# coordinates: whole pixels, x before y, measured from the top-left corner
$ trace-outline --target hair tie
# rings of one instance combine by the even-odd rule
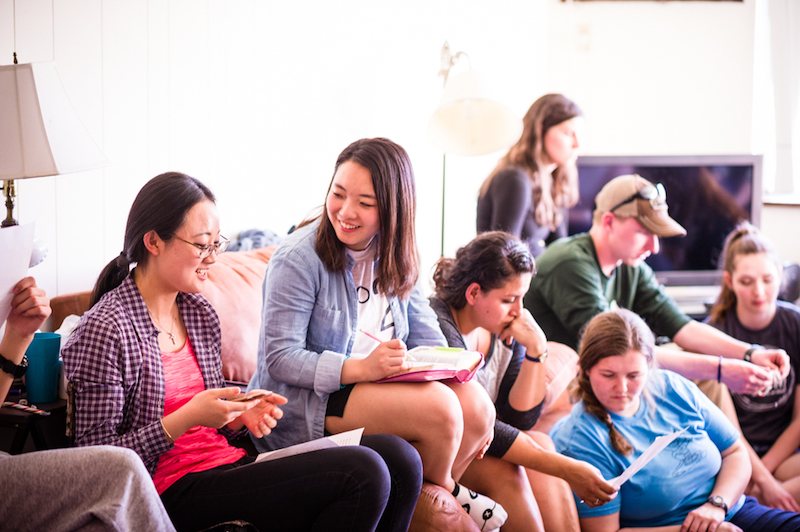
[[[121,269],[127,269],[129,266],[130,262],[124,250],[118,256],[116,259],[116,265]]]

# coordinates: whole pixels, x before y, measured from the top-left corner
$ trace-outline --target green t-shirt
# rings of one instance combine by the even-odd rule
[[[577,350],[581,331],[593,316],[609,309],[612,301],[616,301],[618,306],[635,312],[643,318],[657,336],[673,337],[691,319],[679,310],[674,300],[667,295],[650,267],[644,262],[635,267],[624,265],[617,267],[610,276],[603,275],[593,242],[588,232],[553,242],[536,260],[537,273],[525,298],[524,303],[546,334],[548,340],[563,343]]]

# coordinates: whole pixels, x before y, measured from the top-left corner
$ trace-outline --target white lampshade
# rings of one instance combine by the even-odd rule
[[[0,180],[9,180],[56,175],[88,170],[106,165],[106,158],[79,119],[64,90],[54,64],[50,62],[0,66]]]
[[[487,154],[510,146],[520,138],[523,128],[522,119],[514,114],[509,108],[493,99],[487,82],[476,71],[468,70],[458,74],[447,80],[439,105],[428,123],[428,132],[435,144],[447,154],[470,156]]]

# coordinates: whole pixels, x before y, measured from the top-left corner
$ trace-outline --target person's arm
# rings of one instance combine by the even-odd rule
[[[780,464],[790,456],[795,453],[800,445],[800,385],[795,390],[794,404],[791,422],[778,438],[766,454],[762,457],[761,461],[771,473],[774,473]]]
[[[763,390],[769,381],[769,374],[762,367],[739,360],[682,351],[659,345],[655,350],[657,360],[660,366],[680,374],[684,377],[693,380],[717,380],[717,377],[733,391],[737,393],[755,394]]]
[[[525,172],[520,169],[508,169],[497,174],[492,180],[499,180],[493,183],[491,194],[492,215],[489,230],[505,231],[517,237],[521,237],[522,229],[525,219],[531,209],[532,197],[532,192],[530,180]]]
[[[0,343],[0,354],[15,364],[20,364],[27,349],[33,339],[34,335],[51,313],[49,300],[46,296],[45,291],[37,286],[33,277],[27,277],[19,282],[13,289],[14,295],[11,302],[11,310],[8,317],[5,332]],[[0,371],[0,401],[4,401],[15,377],[10,374]]]
[[[751,470],[749,457],[741,441],[737,440],[729,447],[721,452],[722,463],[711,493],[712,496],[721,496],[730,508],[742,495],[750,478]],[[725,521],[726,513],[724,509],[707,502],[689,513],[684,521],[682,529],[698,530],[702,532],[709,529],[712,524],[717,525]]]
[[[520,344],[515,341],[512,346],[511,358],[500,382],[495,403],[498,421],[506,423],[520,430],[530,430],[539,418],[546,392],[546,370],[543,363],[538,363],[525,360],[526,349]],[[501,345],[501,340],[495,336],[491,336],[494,342]],[[495,345],[494,350],[501,349],[500,345]]]
[[[130,448],[140,456],[145,464],[149,465],[171,446],[159,420],[119,435],[118,429],[125,419],[126,409],[130,402],[126,389],[125,369],[133,357],[141,356],[141,352],[126,353],[124,335],[114,320],[107,317],[85,316],[68,340],[62,352],[67,378],[75,384],[75,444],[79,446],[106,444]]]
[[[782,509],[795,512],[800,512],[800,506],[794,498],[783,486],[781,482],[774,478],[773,474],[764,464],[747,440],[742,436],[741,441],[749,456],[752,469],[751,480],[754,485],[760,490],[759,500],[769,507]]]
[[[673,341],[683,349],[692,352],[743,360],[746,352],[752,348],[751,344],[745,343],[730,336],[708,324],[692,320],[680,329],[673,337]],[[767,369],[779,369],[784,379],[788,374],[790,363],[788,355],[781,349],[761,349],[752,350],[752,363]]]
[[[431,307],[429,300],[425,297],[419,281],[409,296],[407,301],[402,303],[398,302],[401,308],[405,307],[408,328],[405,342],[410,350],[419,346],[447,346],[448,343],[439,324],[437,315]]]
[[[302,254],[293,249],[278,248],[270,261],[264,284],[264,297],[262,317],[263,330],[261,339],[263,356],[259,357],[258,364],[266,364],[266,368],[273,379],[295,386],[313,390],[319,394],[328,394],[340,390],[342,367],[347,354],[324,349],[317,352],[307,345],[309,341],[329,335],[344,336],[350,333],[345,310],[329,309],[317,304],[317,293],[321,288],[320,275],[334,276],[338,274],[328,272],[320,265],[308,263]],[[334,289],[330,285],[337,280],[329,279],[327,289]]]
[[[541,404],[546,394],[546,359],[542,362],[534,362],[526,359],[526,355],[535,358],[542,356],[547,350],[547,338],[528,310],[523,308],[521,314],[513,319],[511,323],[502,331],[499,337],[500,341],[506,342],[512,339],[524,348],[524,352],[518,353],[513,360],[517,373],[508,395],[508,403],[516,411],[528,411]]]
[[[587,462],[579,460],[554,452],[547,451],[538,444],[531,436],[521,431],[507,452],[502,458],[506,461],[565,480],[578,498],[585,501],[591,506],[599,506],[611,500],[616,492],[611,484],[606,482],[599,470]]]

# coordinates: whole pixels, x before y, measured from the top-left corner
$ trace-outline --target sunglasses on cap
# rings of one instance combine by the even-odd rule
[[[659,183],[655,185],[648,184],[642,187],[638,191],[622,201],[608,211],[612,212],[626,204],[630,203],[637,199],[641,199],[648,200],[653,209],[658,209],[666,204],[666,193],[663,184]]]

